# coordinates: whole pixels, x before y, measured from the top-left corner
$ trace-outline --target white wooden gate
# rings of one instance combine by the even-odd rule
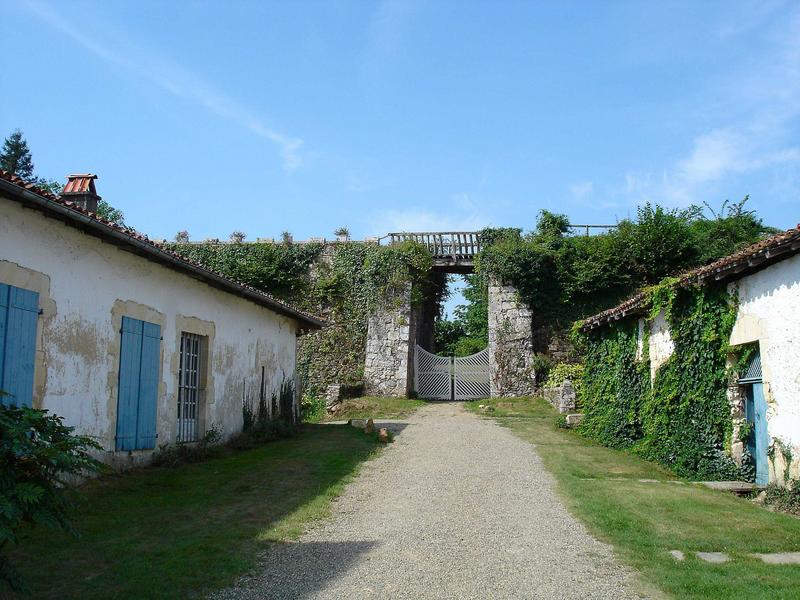
[[[471,356],[454,358],[453,380],[454,400],[466,400],[489,397],[490,393],[489,349],[487,348]]]
[[[431,353],[417,345],[415,349],[415,367],[414,372],[415,388],[418,398],[438,400],[466,400],[489,397],[490,393],[490,379],[488,349],[467,357],[443,357]]]
[[[415,349],[415,389],[419,398],[427,399],[446,400],[452,400],[452,358],[435,355],[417,345]]]

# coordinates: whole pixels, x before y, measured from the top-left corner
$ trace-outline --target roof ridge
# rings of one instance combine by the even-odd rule
[[[156,251],[166,254],[172,258],[196,269],[200,269],[208,273],[257,295],[261,296],[269,302],[285,309],[320,326],[324,323],[323,319],[309,312],[298,308],[287,302],[277,299],[271,294],[238,280],[198,262],[191,260],[169,248],[164,244],[152,240],[146,235],[131,227],[119,225],[111,221],[102,218],[94,212],[87,211],[73,202],[62,198],[43,188],[35,183],[27,181],[15,174],[0,169],[0,178],[23,189],[34,193],[48,200],[91,219],[96,222],[117,232],[150,246]]]

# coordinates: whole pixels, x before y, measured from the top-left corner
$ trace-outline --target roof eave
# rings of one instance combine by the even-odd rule
[[[54,201],[6,180],[0,178],[0,192],[12,199],[35,208],[48,215],[52,216],[76,226],[80,229],[109,241],[120,247],[175,269],[220,289],[234,293],[280,314],[297,320],[302,329],[319,329],[326,325],[324,321],[303,313],[209,270],[181,259],[164,250],[151,242],[138,239],[79,211]]]

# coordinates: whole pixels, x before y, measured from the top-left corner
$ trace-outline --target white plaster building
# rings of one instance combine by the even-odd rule
[[[295,379],[296,337],[304,330],[321,328],[323,322],[273,298],[177,256],[136,233],[95,218],[96,196],[92,175],[72,177],[61,199],[35,189],[16,177],[0,172],[0,389],[12,394],[2,401],[46,409],[63,417],[78,433],[96,436],[104,451],[99,458],[120,467],[147,461],[158,444],[197,441],[213,425],[227,438],[242,430],[242,402],[258,403]]]
[[[738,428],[745,419],[753,424],[754,434],[748,447],[756,462],[756,483],[783,482],[790,478],[800,478],[800,226],[775,235],[709,265],[694,270],[681,277],[684,284],[726,283],[728,291],[737,303],[737,315],[729,341],[731,364],[745,347],[753,350],[753,359],[746,371],[728,391],[734,428],[730,452],[737,462],[741,461],[744,444],[737,439]],[[674,345],[663,312],[651,320],[640,317],[647,300],[645,294],[639,294],[619,305],[586,320],[583,328],[591,329],[616,320],[631,318],[639,318],[639,359],[643,357],[643,343],[646,338],[652,378],[658,377],[658,370],[674,352]]]

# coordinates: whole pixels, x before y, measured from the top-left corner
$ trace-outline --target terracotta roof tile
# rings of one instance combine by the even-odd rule
[[[800,253],[800,223],[796,227],[761,240],[735,253],[704,266],[693,269],[680,275],[678,285],[705,284],[709,282],[734,280],[767,267],[781,260]],[[620,304],[586,319],[581,327],[585,331],[592,330],[604,324],[624,318],[632,314],[640,314],[647,305],[648,295],[644,292],[640,292]]]
[[[168,248],[163,244],[157,243],[132,228],[122,227],[82,208],[69,200],[60,197],[14,174],[0,170],[0,179],[33,193],[49,201],[89,218],[98,230],[103,229],[113,230],[117,234],[144,244],[146,251],[153,259],[166,258],[176,267],[182,264],[205,273],[226,284],[227,291],[252,300],[257,298],[278,312],[297,319],[316,329],[325,325],[324,321],[318,317],[297,308],[247,284],[233,279],[200,263],[190,260]],[[89,174],[76,177],[95,178]],[[93,179],[87,179],[93,186]]]

